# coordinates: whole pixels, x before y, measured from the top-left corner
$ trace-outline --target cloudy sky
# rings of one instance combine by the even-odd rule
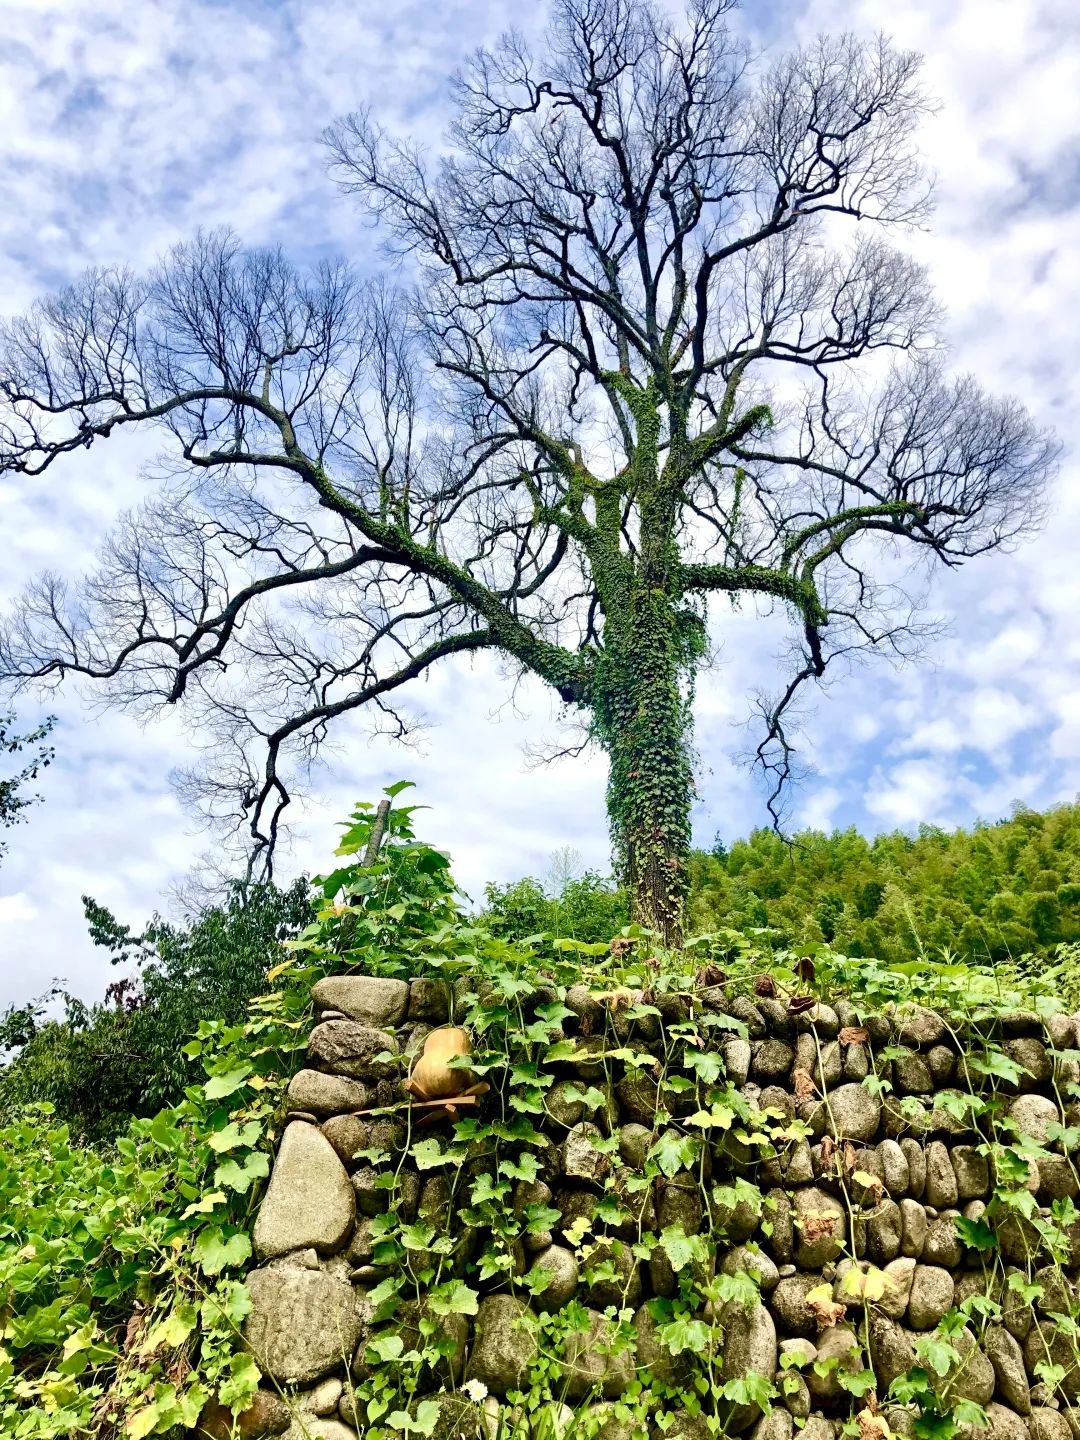
[[[1037,806],[1073,799],[1080,788],[1080,534],[1080,158],[1080,18],[1070,0],[776,0],[746,3],[743,20],[765,46],[845,28],[886,32],[926,55],[928,80],[943,108],[924,128],[923,150],[939,181],[933,232],[910,241],[944,299],[956,366],[1022,398],[1065,441],[1065,458],[1045,532],[1017,555],[990,558],[944,580],[930,599],[949,627],[917,670],[866,669],[821,697],[808,721],[803,758],[816,768],[795,799],[795,824],[883,829],[1000,818],[1016,799]],[[326,179],[317,135],[331,118],[363,101],[421,136],[439,133],[447,73],[462,55],[523,15],[509,0],[382,4],[371,0],[152,0],[10,0],[0,61],[0,312],[13,313],[92,263],[143,266],[198,226],[230,225],[250,244],[282,243],[297,259],[334,252],[374,256],[372,238]],[[136,923],[160,905],[208,843],[173,797],[168,778],[189,744],[177,717],[144,728],[68,694],[47,703],[60,714],[57,761],[40,786],[44,798],[0,865],[0,1005],[37,994],[58,976],[87,999],[100,993],[109,968],[86,940],[79,897],[87,892]],[[301,815],[287,867],[317,869],[326,859],[338,817],[393,779],[411,777],[431,810],[426,833],[453,851],[461,881],[478,896],[485,880],[543,872],[555,847],[570,843],[597,867],[607,864],[602,763],[594,757],[531,770],[524,750],[553,736],[554,707],[541,691],[519,691],[512,702],[492,665],[445,669],[419,698],[430,725],[416,750],[368,746],[359,730],[344,730]],[[76,574],[115,514],[145,491],[139,467],[151,452],[129,442],[96,451],[28,486],[0,478],[0,604],[43,568]],[[698,840],[734,836],[763,821],[762,794],[732,759],[745,744],[746,694],[774,678],[777,631],[746,616],[717,630],[719,664],[700,686]]]

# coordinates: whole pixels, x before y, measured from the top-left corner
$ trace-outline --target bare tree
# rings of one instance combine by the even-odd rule
[[[185,700],[207,738],[208,766],[191,785],[212,814],[241,813],[267,869],[295,765],[315,755],[336,717],[359,708],[396,734],[409,726],[399,697],[441,658],[492,649],[551,686],[610,759],[609,812],[618,863],[641,919],[678,941],[690,838],[692,681],[707,652],[707,611],[718,599],[787,610],[796,642],[791,679],[761,705],[765,727],[757,752],[775,805],[791,767],[790,708],[802,685],[857,650],[904,652],[920,629],[906,576],[921,559],[951,565],[1018,540],[1035,524],[1055,448],[1015,401],[987,398],[972,379],[947,374],[926,276],[886,238],[928,210],[913,134],[926,105],[915,57],[880,40],[826,39],[772,61],[754,59],[726,23],[733,0],[693,0],[679,23],[646,0],[557,0],[545,53],[536,59],[515,35],[476,55],[455,83],[456,112],[443,153],[431,160],[360,112],[328,133],[336,174],[414,269],[408,295],[360,283],[344,264],[298,276],[281,255],[247,253],[226,236],[180,245],[150,278],[95,271],[3,332],[1,465],[28,477],[128,426],[157,425],[172,433],[174,464],[161,495],[121,521],[95,572],[74,589],[49,576],[31,587],[0,640],[0,672],[16,685],[79,675],[102,683],[116,702],[141,708]]]

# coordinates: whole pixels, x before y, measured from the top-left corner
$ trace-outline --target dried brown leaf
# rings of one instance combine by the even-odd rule
[[[816,1094],[816,1088],[810,1072],[801,1067],[795,1067],[792,1073],[792,1078],[796,1100],[805,1100],[813,1098]]]
[[[865,1027],[857,1026],[846,1026],[840,1029],[838,1037],[840,1043],[846,1045],[866,1045],[869,1041],[869,1032]]]

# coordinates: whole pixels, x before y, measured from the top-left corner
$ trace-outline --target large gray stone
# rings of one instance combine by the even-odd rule
[[[605,1399],[615,1399],[632,1383],[635,1372],[634,1354],[618,1336],[614,1322],[596,1311],[585,1309],[583,1313],[584,1325],[568,1334],[564,1343],[562,1377],[567,1399],[572,1403],[579,1403],[597,1392]]]
[[[812,1399],[820,1406],[830,1406],[842,1398],[845,1392],[841,1384],[841,1377],[849,1377],[860,1372],[864,1367],[859,1340],[853,1327],[848,1324],[837,1324],[826,1329],[817,1341],[816,1365],[803,1371]],[[825,1373],[819,1373],[818,1364]]]
[[[764,1214],[771,1227],[771,1233],[763,1240],[778,1266],[793,1263],[795,1241],[792,1203],[786,1192],[778,1188],[769,1191],[765,1197]]]
[[[975,1436],[980,1440],[1030,1440],[1030,1432],[1027,1420],[1014,1409],[994,1401],[987,1404],[985,1408],[987,1427],[975,1430]],[[962,1428],[963,1440],[969,1440]]]
[[[861,1084],[849,1083],[837,1087],[822,1101],[813,1107],[810,1116],[810,1126],[815,1139],[828,1133],[837,1139],[848,1139],[865,1142],[875,1139],[881,1119],[881,1103]]]
[[[907,1157],[899,1142],[893,1139],[885,1139],[878,1144],[877,1151],[881,1161],[884,1182],[886,1190],[893,1199],[898,1201],[907,1194],[910,1184],[910,1169]]]
[[[903,1255],[917,1260],[922,1256],[928,1232],[928,1220],[924,1206],[915,1200],[905,1199],[900,1202],[901,1224],[901,1251]]]
[[[884,1293],[878,1303],[882,1312],[892,1319],[902,1320],[907,1310],[917,1262],[911,1257],[900,1257],[891,1261],[883,1267],[886,1284]]]
[[[305,1111],[320,1117],[326,1117],[366,1109],[369,1103],[369,1092],[366,1086],[355,1080],[306,1068],[297,1072],[290,1082],[287,1093],[288,1104],[293,1110]]]
[[[791,1071],[795,1056],[793,1048],[784,1041],[777,1039],[765,1039],[754,1050],[750,1071],[757,1082],[764,1083],[786,1080]]]
[[[773,1291],[770,1301],[771,1310],[782,1332],[787,1336],[811,1337],[817,1334],[817,1315],[807,1303],[807,1295],[822,1284],[821,1274],[801,1273],[781,1278]]]
[[[908,1164],[910,1199],[923,1200],[926,1180],[926,1162],[924,1145],[918,1140],[908,1135],[897,1141],[907,1160]]]
[[[955,1146],[951,1153],[951,1162],[956,1181],[956,1191],[958,1200],[984,1199],[990,1194],[990,1173],[988,1157],[980,1153],[976,1146]]]
[[[784,1409],[774,1408],[756,1424],[752,1434],[752,1440],[793,1440],[793,1420],[791,1414]]]
[[[1080,1396],[1080,1361],[1077,1356],[1075,1341],[1055,1320],[1041,1320],[1032,1326],[1024,1342],[1024,1356],[1028,1373],[1033,1376],[1037,1365],[1047,1363],[1061,1366],[1065,1373],[1059,1384],[1060,1393],[1069,1401],[1074,1403]]]
[[[719,1320],[723,1335],[721,1377],[724,1382],[756,1375],[771,1383],[778,1365],[778,1352],[776,1328],[770,1312],[760,1303],[747,1305],[731,1302],[720,1311]],[[734,1404],[724,1411],[725,1429],[730,1433],[742,1433],[759,1418],[761,1412],[756,1406]]]
[[[1019,1037],[1005,1041],[1004,1049],[1007,1056],[1020,1067],[1022,1073],[1014,1088],[1025,1092],[1047,1084],[1051,1078],[1053,1066],[1045,1045],[1038,1039],[1031,1037]]]
[[[234,1418],[230,1408],[215,1400],[209,1402],[200,1416],[195,1430],[198,1440],[264,1440],[287,1431],[292,1421],[292,1412],[284,1400],[272,1391],[260,1389],[255,1394],[248,1406]]]
[[[261,1204],[254,1230],[254,1249],[260,1259],[269,1259],[293,1250],[313,1247],[322,1254],[333,1254],[345,1245],[354,1227],[356,1211],[353,1189],[343,1163],[322,1132],[306,1122],[293,1122],[286,1127],[273,1167],[269,1186]]]
[[[826,1041],[821,1047],[820,1053],[816,1054],[811,1072],[812,1078],[822,1093],[838,1085],[843,1075],[843,1056],[838,1040]]]
[[[865,1236],[865,1250],[870,1259],[880,1266],[895,1259],[900,1254],[902,1234],[902,1215],[898,1204],[887,1196],[877,1203],[872,1211],[857,1220],[857,1239]]]
[[[932,1047],[926,1057],[935,1089],[939,1089],[948,1085],[954,1076],[956,1068],[956,1056],[948,1046],[940,1044]]]
[[[661,1095],[660,1084],[654,1077],[643,1070],[630,1070],[621,1078],[616,1087],[616,1091],[620,1105],[630,1121],[650,1126],[654,1123],[657,1111],[661,1108]]]
[[[564,1175],[572,1182],[596,1184],[603,1180],[611,1165],[610,1158],[596,1146],[603,1138],[602,1133],[597,1126],[589,1122],[582,1122],[574,1125],[567,1135],[562,1148],[562,1167]]]
[[[312,987],[312,999],[317,1010],[335,1010],[354,1020],[379,1028],[396,1026],[405,1019],[409,998],[409,986],[404,980],[360,975],[352,976],[339,975],[322,978]]]
[[[936,1265],[951,1270],[956,1269],[960,1264],[963,1252],[955,1223],[957,1216],[956,1211],[948,1211],[928,1221],[926,1241],[923,1248],[922,1259],[929,1265]]]
[[[622,1126],[619,1131],[619,1154],[624,1164],[635,1170],[640,1170],[645,1167],[649,1151],[653,1143],[653,1131],[649,1127],[632,1122]]]
[[[568,1080],[561,1080],[552,1085],[546,1093],[544,1099],[545,1115],[554,1125],[568,1130],[585,1118],[586,1108],[584,1097],[585,1091],[579,1082]]]
[[[284,1435],[282,1440],[355,1440],[356,1432],[340,1420],[333,1418],[307,1414],[296,1417]]]
[[[905,1003],[896,1006],[891,1015],[897,1039],[900,1044],[922,1047],[928,1047],[943,1041],[948,1030],[942,1016],[922,1006],[910,1003]]]
[[[547,1282],[544,1289],[534,1293],[532,1303],[540,1313],[556,1311],[564,1307],[575,1294],[579,1277],[579,1267],[577,1259],[573,1251],[561,1245],[551,1245],[534,1256],[532,1271],[538,1279],[543,1279]]]
[[[663,1186],[656,1200],[657,1225],[660,1230],[679,1225],[685,1235],[694,1235],[700,1231],[704,1217],[704,1207],[697,1175],[681,1172]]]
[[[931,1127],[931,1120],[926,1101],[915,1096],[904,1096],[888,1095],[884,1098],[882,1120],[886,1136],[899,1140],[902,1144],[905,1138],[927,1135]]]
[[[1033,1140],[1038,1144],[1044,1144],[1048,1141],[1049,1125],[1060,1122],[1060,1116],[1057,1105],[1051,1100],[1044,1096],[1036,1094],[1025,1094],[1018,1097],[1011,1102],[1008,1113],[1010,1118],[1018,1128],[1021,1134]]]
[[[1039,1187],[1037,1192],[1039,1200],[1044,1203],[1051,1203],[1055,1200],[1067,1198],[1076,1198],[1080,1190],[1075,1164],[1071,1156],[1044,1155],[1039,1158],[1038,1165]]]
[[[350,1283],[324,1271],[281,1264],[251,1271],[245,1279],[252,1305],[244,1327],[244,1341],[266,1376],[285,1384],[309,1384],[348,1364],[362,1333],[366,1317],[362,1301]]]
[[[956,1205],[958,1196],[957,1181],[948,1149],[941,1141],[931,1141],[926,1148],[926,1161],[927,1169],[925,1199],[928,1204],[938,1209],[944,1209]]]
[[[308,1056],[311,1061],[337,1075],[372,1081],[391,1078],[401,1073],[398,1044],[394,1036],[381,1029],[352,1020],[327,1020],[316,1026],[309,1035]]]
[[[835,1197],[816,1187],[807,1187],[798,1191],[795,1197],[795,1226],[796,1236],[795,1259],[801,1269],[818,1270],[838,1257],[843,1249],[846,1236],[846,1213],[844,1207]]]
[[[962,1330],[950,1339],[957,1356],[944,1377],[930,1372],[930,1383],[939,1395],[944,1396],[952,1403],[960,1399],[967,1399],[985,1407],[993,1396],[996,1380],[994,1369],[986,1355],[979,1349],[974,1335],[968,1330]]]
[[[535,1321],[524,1301],[509,1295],[494,1295],[481,1300],[477,1312],[473,1345],[468,1365],[468,1376],[484,1384],[491,1393],[504,1400],[508,1391],[522,1388],[526,1383],[529,1369],[538,1354]]]
[[[878,1384],[878,1393],[884,1394],[895,1379],[911,1370],[916,1364],[915,1338],[897,1322],[880,1313],[871,1312],[868,1325],[871,1356]]]
[[[418,977],[409,981],[408,1015],[411,1020],[437,1025],[447,1023],[450,1011],[450,988],[445,980],[426,977]]]
[[[911,1285],[908,1309],[908,1322],[912,1329],[921,1331],[932,1330],[954,1303],[954,1281],[950,1272],[944,1268],[928,1265],[916,1265]]]
[[[748,1273],[754,1277],[762,1293],[768,1294],[772,1292],[779,1280],[779,1272],[773,1260],[758,1247],[743,1245],[730,1250],[724,1257],[720,1266],[721,1273],[728,1275]]]
[[[724,1062],[726,1077],[737,1086],[745,1084],[749,1074],[752,1056],[750,1042],[741,1038],[734,1038],[721,1043],[720,1052]]]
[[[917,1050],[903,1049],[893,1063],[893,1076],[896,1090],[902,1094],[928,1095],[933,1093],[934,1083],[928,1062]]]
[[[1059,1411],[1048,1406],[1036,1407],[1032,1406],[1028,1420],[1030,1440],[1072,1440],[1072,1433],[1068,1421]]]
[[[1021,1415],[1029,1415],[1031,1408],[1030,1390],[1020,1343],[1001,1325],[988,1325],[983,1337],[983,1346],[995,1372],[997,1393],[1006,1404]]]

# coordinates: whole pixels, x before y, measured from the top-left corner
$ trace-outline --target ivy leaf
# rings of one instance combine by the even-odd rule
[[[214,1183],[219,1186],[224,1186],[241,1194],[246,1194],[255,1180],[265,1178],[269,1172],[269,1158],[264,1152],[253,1152],[246,1157],[242,1166],[233,1157],[224,1162],[215,1169]]]
[[[973,1220],[962,1217],[954,1219],[955,1231],[965,1246],[982,1253],[998,1247],[998,1239],[984,1219]]]
[[[919,1348],[922,1356],[939,1377],[943,1377],[947,1375],[951,1367],[957,1359],[959,1352],[949,1343],[931,1334],[922,1343]]]
[[[531,1183],[535,1181],[539,1174],[539,1159],[534,1155],[525,1151],[516,1162],[511,1160],[502,1160],[499,1165],[499,1171],[510,1178]]]
[[[218,1400],[230,1409],[234,1417],[249,1404],[257,1389],[262,1374],[251,1354],[241,1352],[233,1355],[229,1359],[229,1376],[218,1385]]]
[[[390,1334],[371,1337],[366,1348],[366,1358],[381,1363],[386,1363],[398,1360],[404,1351],[404,1340],[399,1334]]]
[[[214,1226],[202,1232],[197,1239],[194,1249],[194,1256],[204,1274],[212,1276],[220,1274],[223,1269],[241,1266],[251,1255],[252,1249],[249,1237],[241,1231],[227,1236],[221,1227]]]
[[[674,1272],[679,1273],[697,1258],[702,1247],[701,1236],[686,1236],[681,1223],[665,1227],[660,1236],[660,1241]]]
[[[710,1327],[702,1321],[691,1318],[679,1318],[661,1327],[658,1331],[657,1338],[673,1357],[683,1353],[700,1354],[706,1352],[711,1336]]]
[[[682,1135],[673,1130],[665,1130],[649,1152],[649,1158],[655,1160],[663,1174],[670,1180],[680,1171],[693,1165],[698,1153],[698,1143],[694,1137]]]
[[[224,1098],[234,1093],[244,1085],[253,1072],[251,1065],[243,1064],[225,1072],[220,1075],[214,1076],[202,1086],[206,1098],[210,1100]]]
[[[441,1315],[458,1314],[472,1316],[478,1313],[478,1294],[461,1280],[453,1280],[442,1285],[431,1291],[429,1297],[430,1307],[435,1314]]]
[[[977,1073],[1001,1079],[1013,1084],[1017,1082],[1027,1073],[1024,1068],[1002,1052],[997,1050],[989,1050],[981,1055],[972,1055],[967,1057],[967,1063],[971,1069]]]
[[[686,1067],[693,1070],[704,1084],[709,1085],[713,1084],[719,1079],[723,1072],[723,1064],[720,1056],[712,1052],[704,1052],[688,1050],[685,1055],[684,1062]]]

